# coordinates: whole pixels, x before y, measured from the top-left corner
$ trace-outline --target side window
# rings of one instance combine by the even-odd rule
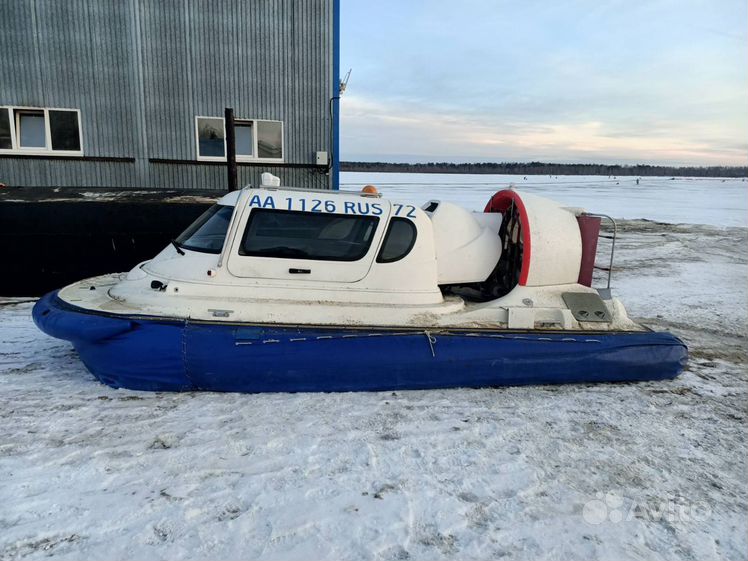
[[[391,220],[385,236],[384,241],[377,259],[377,263],[389,263],[397,261],[405,257],[412,249],[415,244],[417,236],[417,230],[415,224],[408,219],[395,217]]]
[[[255,208],[251,212],[243,237],[239,252],[239,255],[280,258],[340,261],[356,261],[364,257],[370,248],[379,219],[371,216],[358,216],[311,212],[285,211]]]

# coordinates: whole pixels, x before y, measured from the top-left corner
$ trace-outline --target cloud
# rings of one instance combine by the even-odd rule
[[[573,0],[562,3],[467,0],[459,5],[441,0],[398,2],[344,4],[342,68],[354,67],[351,83],[341,103],[341,153],[345,159],[496,160],[602,161],[611,163],[716,164],[746,165],[748,158],[745,140],[748,136],[748,63],[745,50],[747,9],[743,2],[726,2],[718,6],[699,0],[654,0],[644,3]]]
[[[457,112],[433,111],[428,108],[401,107],[352,95],[344,98],[341,104],[342,112],[343,159],[377,159],[400,160],[403,154],[409,155],[409,160],[432,161],[475,161],[538,160],[564,162],[642,163],[688,165],[696,162],[702,165],[748,165],[748,151],[745,143],[734,143],[721,128],[665,121],[617,126],[598,121],[541,122],[503,119],[492,115],[482,117],[471,112]]]

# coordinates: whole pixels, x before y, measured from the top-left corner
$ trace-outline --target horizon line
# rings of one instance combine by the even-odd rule
[[[681,165],[659,164],[617,164],[570,162],[566,163],[552,162],[545,162],[536,160],[528,161],[512,161],[490,162],[472,161],[460,162],[438,161],[416,162],[398,162],[379,160],[341,160],[339,165],[350,164],[373,164],[403,166],[433,165],[446,166],[490,166],[523,165],[562,166],[577,166],[623,168],[660,168],[683,169],[715,169],[748,170],[748,165],[730,165],[726,164],[718,165],[703,165],[697,164]]]

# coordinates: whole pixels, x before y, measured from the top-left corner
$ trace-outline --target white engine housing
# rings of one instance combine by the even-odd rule
[[[501,245],[498,233],[502,215],[496,214],[472,213],[452,203],[440,202],[431,215],[434,234],[434,241],[437,265],[437,283],[441,285],[480,282],[485,281],[494,269],[501,254]]]

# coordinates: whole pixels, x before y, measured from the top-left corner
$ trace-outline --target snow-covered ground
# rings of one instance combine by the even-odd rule
[[[399,198],[417,202],[433,199],[456,202],[474,210],[481,210],[496,191],[511,185],[520,190],[552,198],[573,207],[582,207],[591,212],[605,213],[618,218],[632,219],[641,218],[671,223],[707,224],[722,227],[745,227],[748,222],[748,183],[747,179],[644,177],[484,175],[381,173],[346,172],[341,174],[341,188],[357,190],[367,183],[375,184],[388,198]]]
[[[599,188],[569,186],[573,178],[559,178],[557,185],[534,187],[573,205],[633,218],[685,223],[676,225],[640,220],[622,221],[613,285],[631,313],[656,327],[670,329],[686,339],[692,351],[689,369],[674,382],[346,394],[153,394],[110,389],[92,380],[68,344],[41,335],[29,319],[32,302],[5,301],[0,307],[0,559],[205,559],[442,559],[461,558],[554,559],[745,559],[748,555],[747,422],[748,378],[746,340],[748,256],[744,183],[644,179],[659,184],[643,202],[629,184]],[[384,186],[380,188],[400,197],[457,198],[475,207],[483,205],[496,186],[444,188],[434,196],[432,186]],[[379,178],[355,176],[355,181],[376,184]],[[627,203],[639,205],[631,215]]]

